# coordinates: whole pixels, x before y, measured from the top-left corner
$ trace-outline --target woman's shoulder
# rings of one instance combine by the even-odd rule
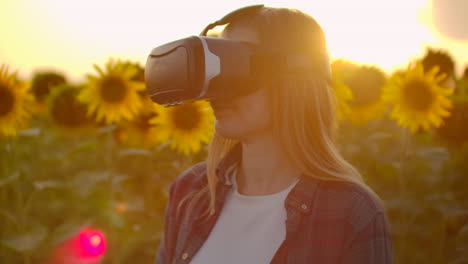
[[[349,182],[325,181],[321,181],[318,185],[316,197],[317,199],[317,210],[328,215],[342,217],[351,222],[351,224],[365,224],[380,214],[385,214],[384,204],[378,195],[370,188],[360,184]]]
[[[380,199],[374,191],[372,191],[371,187],[367,185],[351,182],[335,181],[321,181],[319,184],[319,191],[321,191],[321,194],[327,196],[328,199],[332,199],[337,198],[337,200],[341,200],[350,203],[363,203],[371,209],[378,211],[383,210]]]
[[[348,259],[350,263],[393,263],[391,259],[393,254],[391,236],[391,229],[390,222],[380,201],[380,198],[375,194],[373,190],[362,184],[348,182],[326,181],[320,181],[317,185],[315,196],[314,208],[309,215],[303,230],[304,236],[308,238],[313,237],[308,241],[321,241],[313,246],[318,247],[321,252],[336,252],[341,259]]]

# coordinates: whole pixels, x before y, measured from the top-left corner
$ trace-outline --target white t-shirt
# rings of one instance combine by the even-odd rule
[[[233,185],[231,192],[227,195],[226,200],[220,215],[208,238],[190,262],[192,264],[255,264],[270,263],[273,257],[284,239],[286,235],[286,228],[285,223],[287,216],[286,210],[284,204],[285,199],[290,191],[298,183],[299,177],[295,182],[285,189],[277,193],[268,195],[254,196],[243,195],[238,192],[236,178],[236,169],[230,178]]]

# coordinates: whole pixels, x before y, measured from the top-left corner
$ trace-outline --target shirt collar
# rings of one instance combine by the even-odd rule
[[[308,213],[312,210],[313,200],[316,190],[318,184],[318,180],[312,178],[301,174],[299,181],[289,193],[285,201],[286,207],[290,207],[295,209],[303,213]],[[239,143],[234,146],[222,160],[216,170],[216,173],[219,180],[226,187],[232,186],[232,183],[230,179],[230,176],[232,172],[240,162],[242,155],[242,145],[243,144]]]

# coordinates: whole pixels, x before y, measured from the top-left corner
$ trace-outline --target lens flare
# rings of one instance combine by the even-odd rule
[[[100,231],[89,229],[83,229],[80,233],[79,238],[80,236],[80,243],[82,250],[80,250],[84,255],[88,255],[96,256],[104,254],[106,250],[106,245],[105,241],[104,236]]]
[[[65,263],[82,264],[100,264],[104,256],[107,247],[104,235],[101,231],[93,229],[89,227],[83,227],[77,234],[62,242],[49,257],[45,263],[50,264],[61,264]]]

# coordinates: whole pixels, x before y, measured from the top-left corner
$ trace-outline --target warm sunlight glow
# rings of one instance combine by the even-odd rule
[[[352,1],[341,1],[339,5],[334,1],[320,1],[320,4],[304,6],[304,10],[316,18],[323,27],[327,35],[330,52],[334,58],[343,57],[360,63],[377,64],[387,70],[407,62],[408,58],[421,54],[422,44],[430,39],[429,33],[417,20],[418,11],[424,2],[423,0],[403,1],[405,0],[391,1],[356,0]]]
[[[86,0],[77,1],[47,0],[36,1],[24,0],[3,0],[0,4],[0,34],[2,38],[0,49],[0,61],[9,64],[23,75],[42,68],[54,68],[62,71],[70,77],[82,79],[85,73],[92,72],[92,63],[101,64],[110,57],[117,57],[145,63],[147,54],[153,47],[175,39],[198,34],[206,24],[239,7],[258,3],[257,1],[249,0],[222,3],[212,0],[190,1],[166,1],[140,0],[130,1],[104,0],[100,1]],[[383,1],[364,0],[342,1],[337,0],[315,1],[290,0],[288,1],[265,1],[265,5],[278,7],[283,6],[297,8],[310,14],[321,24],[326,33],[331,54],[335,58],[344,58],[361,63],[378,65],[387,71],[406,65],[409,59],[422,56],[427,46],[448,48],[459,61],[458,67],[464,67],[468,57],[468,49],[466,43],[445,39],[435,32],[431,23],[431,5],[429,0],[406,0]]]

